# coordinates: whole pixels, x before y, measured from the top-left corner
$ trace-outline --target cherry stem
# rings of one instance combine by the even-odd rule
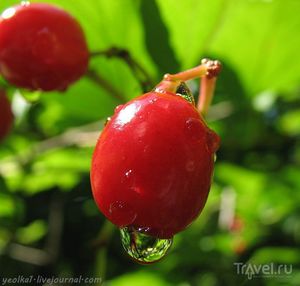
[[[140,84],[143,91],[144,92],[146,92],[153,87],[153,83],[152,79],[146,70],[133,58],[128,50],[120,48],[114,47],[113,47],[106,50],[91,52],[89,57],[104,56],[108,58],[115,57],[116,57],[121,59],[125,61]]]
[[[214,94],[216,83],[216,77],[210,78],[206,76],[200,79],[200,85],[199,96],[197,106],[197,108],[204,117],[206,116],[212,101]]]
[[[176,91],[181,82],[201,77],[201,87],[199,93],[199,97],[197,107],[201,114],[204,116],[206,115],[212,100],[215,88],[216,82],[217,77],[221,69],[221,64],[219,61],[215,61],[207,59],[203,59],[200,65],[194,68],[175,74],[166,74],[161,82],[156,86],[155,90],[158,92],[171,92],[176,93]]]
[[[112,84],[105,79],[98,73],[94,70],[90,69],[86,72],[86,77],[98,85],[112,95],[119,101],[121,102],[125,102],[126,101],[125,96],[118,91]]]

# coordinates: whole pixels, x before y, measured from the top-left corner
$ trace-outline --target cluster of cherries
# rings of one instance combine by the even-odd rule
[[[216,77],[220,69],[220,64],[216,61],[204,60],[200,66],[174,75],[167,74],[161,82],[152,91],[119,106],[102,131],[94,152],[91,169],[91,182],[94,198],[102,213],[114,224],[123,230],[122,241],[125,248],[132,257],[142,263],[149,263],[159,260],[169,247],[173,236],[187,227],[199,214],[205,205],[211,184],[215,153],[219,145],[219,136],[208,128],[200,112],[205,113],[210,102]],[[86,72],[90,55],[82,28],[74,18],[65,11],[49,4],[24,2],[20,5],[9,8],[2,13],[0,20],[0,73],[7,82],[19,88],[47,91],[55,90],[64,91],[72,83],[78,80]],[[13,116],[4,89],[0,93],[0,140],[7,135],[12,124]],[[199,77],[205,80],[201,91],[198,109],[193,101],[193,97],[183,81]]]

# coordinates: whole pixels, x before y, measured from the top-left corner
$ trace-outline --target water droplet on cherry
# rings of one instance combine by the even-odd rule
[[[104,126],[106,126],[109,122],[110,120],[111,122],[111,117],[107,117],[106,122],[105,120]]]
[[[200,120],[195,118],[189,118],[188,120],[187,118],[185,125],[186,123],[186,132],[188,135],[190,139],[195,140],[201,140],[201,139],[203,135],[203,127]]]
[[[213,131],[209,129],[208,130],[206,134],[207,141],[207,146],[208,150],[212,153],[214,153],[218,150],[220,143],[220,139],[218,135]]]
[[[155,104],[153,103],[157,102],[157,98],[153,98],[148,102],[151,104]]]
[[[32,54],[44,64],[46,65],[50,65],[54,63],[57,52],[59,48],[58,41],[54,33],[53,33],[46,27],[45,27],[38,31],[37,31],[34,39],[31,45],[31,48]]]
[[[136,217],[136,214],[132,207],[127,203],[120,201],[116,201],[112,203],[111,203],[109,208],[109,212],[113,221],[118,221],[118,224],[124,226],[128,225],[133,223]]]
[[[133,171],[132,170],[128,170],[125,174],[126,179],[127,178],[130,178],[132,175]]]
[[[120,228],[121,239],[123,247],[129,256],[139,263],[145,264],[149,264],[154,263],[158,261],[164,257],[167,253],[169,249],[172,244],[173,238],[165,239],[161,239],[147,234],[141,229],[136,229],[132,227],[126,227],[121,229]]]
[[[25,6],[25,7],[30,5],[30,1],[21,1],[21,6]]]
[[[193,172],[195,168],[195,162],[191,160],[187,162],[186,165],[186,170],[189,172]]]
[[[215,163],[217,159],[217,157],[216,152],[215,154],[214,152],[213,159]]]
[[[114,108],[114,113],[118,113],[123,107],[125,105],[119,105],[117,106],[116,106],[115,110]]]

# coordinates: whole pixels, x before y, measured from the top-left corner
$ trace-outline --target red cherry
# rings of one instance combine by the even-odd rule
[[[55,90],[64,90],[73,82],[77,80],[85,73],[88,63],[89,54],[84,34],[79,24],[73,17],[63,10],[52,5],[39,3],[19,5],[8,9],[3,12],[0,19],[0,71],[5,78],[11,83],[17,86],[36,90],[39,89],[46,91]]]
[[[13,120],[13,114],[12,112],[10,103],[4,91],[2,90],[0,90],[0,141],[5,138],[8,134],[12,126]]]
[[[214,153],[219,145],[219,136],[207,127],[196,108],[190,103],[179,96],[169,92],[164,93],[150,92],[127,103],[116,109],[115,113],[104,129],[97,143],[92,160],[91,175],[91,182],[94,198],[99,208],[110,221],[119,227],[130,226],[160,238],[169,238],[189,225],[199,214],[205,205],[211,183],[214,161]]]

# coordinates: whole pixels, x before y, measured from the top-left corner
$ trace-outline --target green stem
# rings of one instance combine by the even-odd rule
[[[99,51],[95,51],[90,53],[90,57],[104,56],[109,58],[114,57],[120,58],[121,59],[125,61],[129,67],[136,78],[139,82],[141,86],[143,91],[146,92],[150,90],[153,85],[152,79],[146,70],[132,57],[128,50],[120,48],[114,47],[113,47],[106,50]]]
[[[86,77],[95,83],[102,88],[115,97],[118,101],[123,102],[127,101],[126,100],[124,96],[110,83],[105,79],[98,73],[95,71],[91,69],[86,72]]]

